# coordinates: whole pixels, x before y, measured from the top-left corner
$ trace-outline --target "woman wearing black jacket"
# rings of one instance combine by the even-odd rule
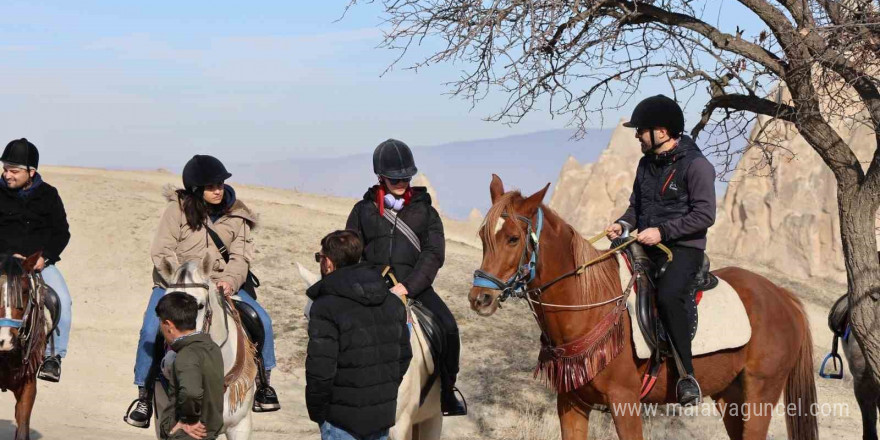
[[[395,294],[418,300],[436,316],[446,334],[446,349],[441,362],[442,404],[444,416],[466,415],[466,408],[455,396],[455,384],[459,363],[460,341],[456,321],[450,310],[433,289],[432,284],[445,259],[445,241],[442,222],[438,213],[431,205],[431,199],[425,187],[410,187],[410,181],[417,172],[411,150],[401,141],[389,139],[375,149],[373,157],[374,173],[378,176],[379,184],[368,189],[363,199],[355,205],[347,221],[346,228],[358,232],[364,241],[364,259],[375,264],[392,266],[394,275],[401,282],[390,291]]]

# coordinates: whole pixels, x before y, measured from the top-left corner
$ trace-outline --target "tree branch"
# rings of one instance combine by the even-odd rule
[[[746,111],[771,117],[793,123],[797,122],[797,110],[793,107],[789,105],[775,102],[771,100],[752,95],[731,94],[712,97],[704,108],[700,122],[694,127],[691,133],[692,137],[696,138],[708,123],[714,111],[721,108],[737,111]]]
[[[763,65],[779,76],[784,76],[785,62],[775,54],[758,45],[745,41],[740,38],[720,31],[713,26],[693,16],[673,12],[645,3],[620,0],[616,2],[619,10],[619,17],[624,24],[636,24],[648,22],[662,23],[669,26],[685,28],[696,32],[711,41],[715,47],[744,57]]]

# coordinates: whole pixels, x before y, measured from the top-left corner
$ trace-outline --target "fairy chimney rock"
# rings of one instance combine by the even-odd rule
[[[571,156],[563,166],[550,203],[551,207],[582,234],[592,235],[603,229],[612,221],[620,217],[627,207],[638,162],[642,155],[639,144],[631,128],[622,127],[622,119],[612,134],[610,141],[595,163],[580,164]]]

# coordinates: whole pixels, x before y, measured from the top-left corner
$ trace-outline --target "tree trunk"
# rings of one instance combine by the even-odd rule
[[[864,196],[858,189],[851,187],[847,188],[839,187],[838,198],[842,244],[847,274],[853,333],[865,354],[875,382],[880,383],[880,269],[875,232],[875,218],[878,206],[876,201],[877,195]]]

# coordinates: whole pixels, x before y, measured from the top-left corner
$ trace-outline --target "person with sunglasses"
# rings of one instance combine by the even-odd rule
[[[346,224],[346,229],[357,231],[364,243],[364,260],[379,265],[390,265],[399,283],[390,290],[394,294],[412,299],[416,299],[436,316],[445,333],[446,349],[440,362],[442,391],[441,402],[444,415],[449,416],[467,415],[466,406],[457,398],[455,385],[459,367],[460,338],[456,321],[452,313],[433,288],[432,284],[445,258],[445,239],[442,221],[425,187],[411,187],[410,182],[417,171],[412,152],[406,144],[398,140],[388,139],[377,146],[373,155],[373,168],[379,183],[368,189],[362,200],[355,204]]]

